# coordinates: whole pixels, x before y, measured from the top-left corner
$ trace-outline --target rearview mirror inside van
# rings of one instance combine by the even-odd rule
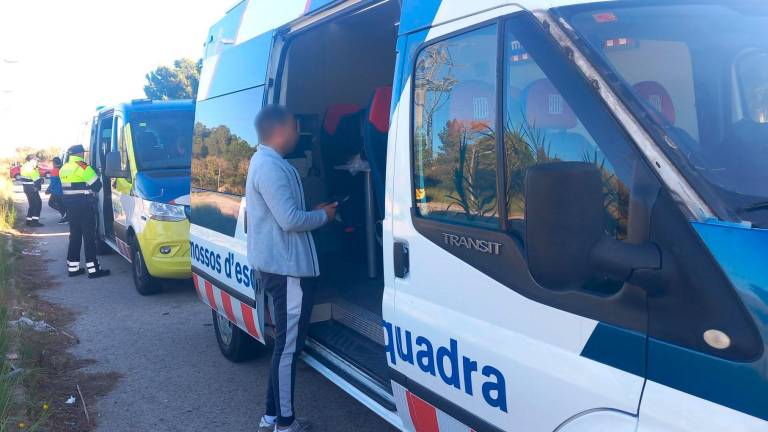
[[[653,243],[633,244],[620,241],[606,234],[605,228],[603,183],[600,171],[594,164],[583,162],[554,162],[534,166],[528,169],[526,177],[525,240],[529,270],[537,283],[548,289],[559,290],[580,289],[589,281],[599,277],[621,282],[627,282],[635,269],[658,269],[661,265],[661,255],[658,248]]]
[[[130,174],[128,170],[122,169],[121,154],[117,151],[111,151],[106,155],[105,174],[106,176],[112,178],[129,178]]]

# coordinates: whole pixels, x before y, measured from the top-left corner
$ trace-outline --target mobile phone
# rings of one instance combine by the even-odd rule
[[[331,198],[330,202],[335,202],[339,204],[341,204],[349,200],[350,199],[350,195],[345,195],[347,196],[335,196]]]

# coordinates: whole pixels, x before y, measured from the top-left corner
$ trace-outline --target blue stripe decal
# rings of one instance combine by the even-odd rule
[[[190,193],[190,169],[188,169],[137,172],[135,180],[134,189],[137,195],[143,199],[156,202],[167,203],[186,195]]]
[[[768,420],[768,356],[764,353],[762,358],[753,363],[741,363],[729,361],[653,339],[648,339],[648,379],[680,391],[764,420]],[[709,222],[692,224],[698,233],[733,284],[759,329],[766,347],[768,347],[768,230],[752,229],[744,226]],[[630,356],[637,356],[636,352],[628,352],[626,356],[616,352],[616,347],[633,346],[631,342],[637,339],[637,334],[599,323],[582,352],[583,356],[637,375],[640,370]]]
[[[761,370],[765,368],[765,360],[754,363],[738,363],[717,358],[656,340],[650,340],[648,350],[648,379],[664,385],[692,395],[768,421],[768,384]]]
[[[645,351],[646,335],[601,322],[599,322],[581,353],[582,356],[630,373],[641,377],[645,375]]]

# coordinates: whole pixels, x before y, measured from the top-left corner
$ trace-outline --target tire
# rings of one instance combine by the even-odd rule
[[[253,358],[262,351],[263,345],[258,341],[252,338],[249,334],[230,322],[227,318],[221,315],[217,311],[212,310],[212,318],[214,330],[219,348],[223,356],[234,363],[238,363],[247,361]]]
[[[144,296],[152,295],[158,293],[161,289],[161,285],[159,280],[149,274],[142,252],[136,239],[132,239],[130,243],[132,258],[132,273],[135,287],[138,293]]]

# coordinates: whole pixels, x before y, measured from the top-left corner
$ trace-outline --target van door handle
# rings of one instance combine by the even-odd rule
[[[393,250],[393,259],[394,273],[397,278],[405,278],[409,272],[409,249],[407,243],[403,242],[395,242]]]

